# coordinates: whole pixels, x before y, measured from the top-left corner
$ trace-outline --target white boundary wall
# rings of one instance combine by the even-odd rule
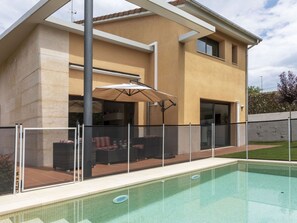
[[[289,116],[289,112],[281,112],[277,113],[269,113],[257,114],[249,115],[249,141],[280,141],[287,140],[288,136],[288,123],[287,121]],[[294,133],[294,129],[296,129],[297,125],[297,120],[291,120],[292,130],[292,139],[293,141],[297,140],[297,134]],[[291,114],[292,119],[297,119],[297,112],[295,111]],[[284,121],[278,121],[282,119]]]
[[[289,112],[279,112],[277,113],[271,113],[253,114],[248,116],[248,118],[249,122],[260,121],[266,121],[277,120],[281,120],[288,119],[289,115]],[[292,114],[292,119],[297,119],[297,111],[293,111]]]

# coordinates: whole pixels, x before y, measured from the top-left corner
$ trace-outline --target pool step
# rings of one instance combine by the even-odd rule
[[[77,223],[93,223],[87,219],[85,219],[79,222]]]
[[[3,219],[5,220],[0,220],[0,223],[14,223],[9,219]]]
[[[32,219],[27,221],[21,222],[24,223],[45,223],[39,218],[34,218],[36,219]]]
[[[59,220],[52,222],[50,223],[70,223],[65,219],[59,219]]]
[[[21,223],[44,223],[41,219],[37,218],[36,218],[34,219],[32,219]],[[53,222],[50,223],[70,223],[65,219],[61,219]],[[3,219],[5,220],[0,220],[0,223],[14,223],[9,219]],[[79,222],[77,223],[93,223],[87,219],[85,219]]]

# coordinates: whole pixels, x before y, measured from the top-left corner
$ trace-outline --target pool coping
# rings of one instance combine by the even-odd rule
[[[260,164],[270,164],[277,165],[275,164],[281,165],[285,165],[296,166],[297,168],[297,161],[289,161],[273,160],[267,160],[251,159],[238,159],[236,160],[240,163],[241,162],[247,163]]]
[[[206,158],[208,159],[199,160],[186,163],[183,163],[137,171],[92,179],[70,184],[36,190],[10,195],[0,196],[0,216],[7,215],[12,213],[56,203],[87,196],[132,186],[171,177],[196,171],[200,171],[232,164],[236,164],[238,161],[237,159],[221,158]]]
[[[137,171],[133,172],[108,176],[87,180],[73,184],[62,185],[48,188],[30,191],[13,195],[0,196],[0,216],[7,215],[12,213],[56,203],[105,192],[146,183],[185,174],[196,171],[203,171],[214,168],[240,163],[274,164],[297,166],[297,162],[266,160],[242,159],[220,158],[206,158],[208,159],[199,160],[186,163],[183,163]]]

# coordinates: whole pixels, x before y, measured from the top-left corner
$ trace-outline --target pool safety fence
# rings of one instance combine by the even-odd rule
[[[200,125],[193,124],[183,125],[154,125],[90,126],[80,125],[69,128],[25,128],[20,124],[10,127],[0,127],[0,195],[16,193],[47,187],[79,182],[87,179],[142,170],[150,168],[159,167],[213,157],[272,160],[297,161],[297,119],[283,119],[283,120],[248,122],[223,124],[219,122]]]
[[[69,183],[74,183],[79,178],[78,173],[79,162],[77,159],[77,148],[79,144],[77,142],[77,128],[64,128],[61,127],[57,128],[22,128],[21,138],[19,167],[20,171],[19,191],[23,192],[38,188],[50,187],[55,185],[59,185]]]
[[[17,153],[18,149],[17,149],[19,137],[15,137],[18,135],[19,126],[17,124],[16,126],[4,127],[0,127],[0,195],[15,193],[16,189],[16,185],[18,176],[17,159],[18,154]]]

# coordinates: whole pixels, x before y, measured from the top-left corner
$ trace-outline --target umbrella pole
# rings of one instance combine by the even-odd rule
[[[162,122],[164,125],[165,121],[165,104],[163,100],[161,105],[162,109],[161,107],[162,113]]]

